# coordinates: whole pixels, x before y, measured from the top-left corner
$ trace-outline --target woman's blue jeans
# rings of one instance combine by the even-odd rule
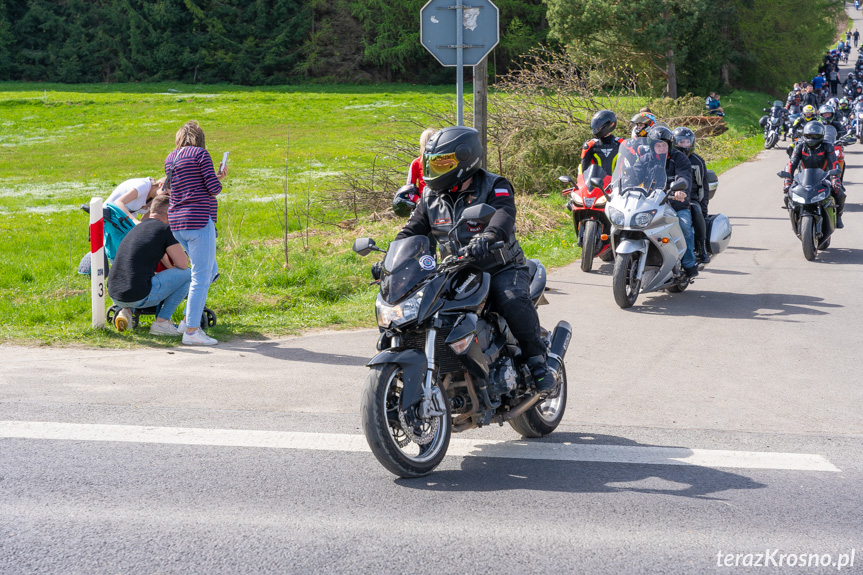
[[[181,302],[187,297],[191,280],[191,269],[170,268],[155,274],[151,281],[151,290],[148,296],[136,302],[126,302],[114,301],[115,305],[124,308],[139,308],[157,307],[157,318],[169,320]]]
[[[192,265],[191,280],[185,312],[185,319],[187,327],[192,328],[200,327],[201,318],[207,298],[209,287],[218,270],[215,258],[216,248],[216,237],[215,224],[209,219],[207,225],[197,230],[178,230],[172,231],[175,237],[188,254]]]

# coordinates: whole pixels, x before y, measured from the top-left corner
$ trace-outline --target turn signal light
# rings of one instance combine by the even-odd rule
[[[600,237],[601,240],[603,241],[607,241],[609,238],[610,237],[606,234],[602,234]]]
[[[667,238],[661,238],[661,242],[665,244],[668,243],[669,239]]]

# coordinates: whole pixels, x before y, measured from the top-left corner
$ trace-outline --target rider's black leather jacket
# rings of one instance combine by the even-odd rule
[[[441,249],[441,256],[444,257],[457,252],[459,247],[467,246],[475,235],[485,232],[493,233],[497,241],[505,241],[510,263],[520,264],[526,261],[523,253],[515,237],[515,227],[516,209],[512,185],[503,177],[480,169],[471,179],[469,187],[463,191],[453,192],[449,191],[437,192],[427,187],[409,220],[396,237],[396,240],[412,236],[433,234]],[[460,245],[452,245],[447,234],[459,220],[466,207],[484,202],[497,210],[487,227],[478,221],[459,227],[455,235]],[[483,270],[493,273],[504,267],[496,262],[493,256],[477,263]]]

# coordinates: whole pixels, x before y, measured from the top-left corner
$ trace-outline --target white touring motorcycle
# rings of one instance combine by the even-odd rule
[[[663,290],[674,293],[683,292],[692,280],[686,276],[680,261],[686,250],[686,243],[676,212],[666,203],[670,195],[685,188],[684,182],[675,182],[666,190],[665,154],[657,154],[654,150],[655,141],[645,138],[629,139],[621,145],[611,183],[606,212],[612,224],[611,239],[615,254],[615,263],[613,273],[613,292],[616,303],[622,308],[628,308],[635,304],[639,293]],[[721,214],[706,217],[708,230],[708,248],[713,257],[725,250],[731,238],[731,226],[727,217]],[[711,182],[711,196],[717,184]]]

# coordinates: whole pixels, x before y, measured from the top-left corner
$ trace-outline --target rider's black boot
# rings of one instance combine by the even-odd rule
[[[527,366],[530,371],[534,381],[534,386],[537,392],[542,393],[548,393],[553,391],[557,386],[554,373],[548,366],[545,356],[532,356],[527,361]]]
[[[695,248],[695,254],[698,260],[702,263],[707,264],[711,261],[711,257],[706,247],[706,243],[703,241],[696,241]]]

